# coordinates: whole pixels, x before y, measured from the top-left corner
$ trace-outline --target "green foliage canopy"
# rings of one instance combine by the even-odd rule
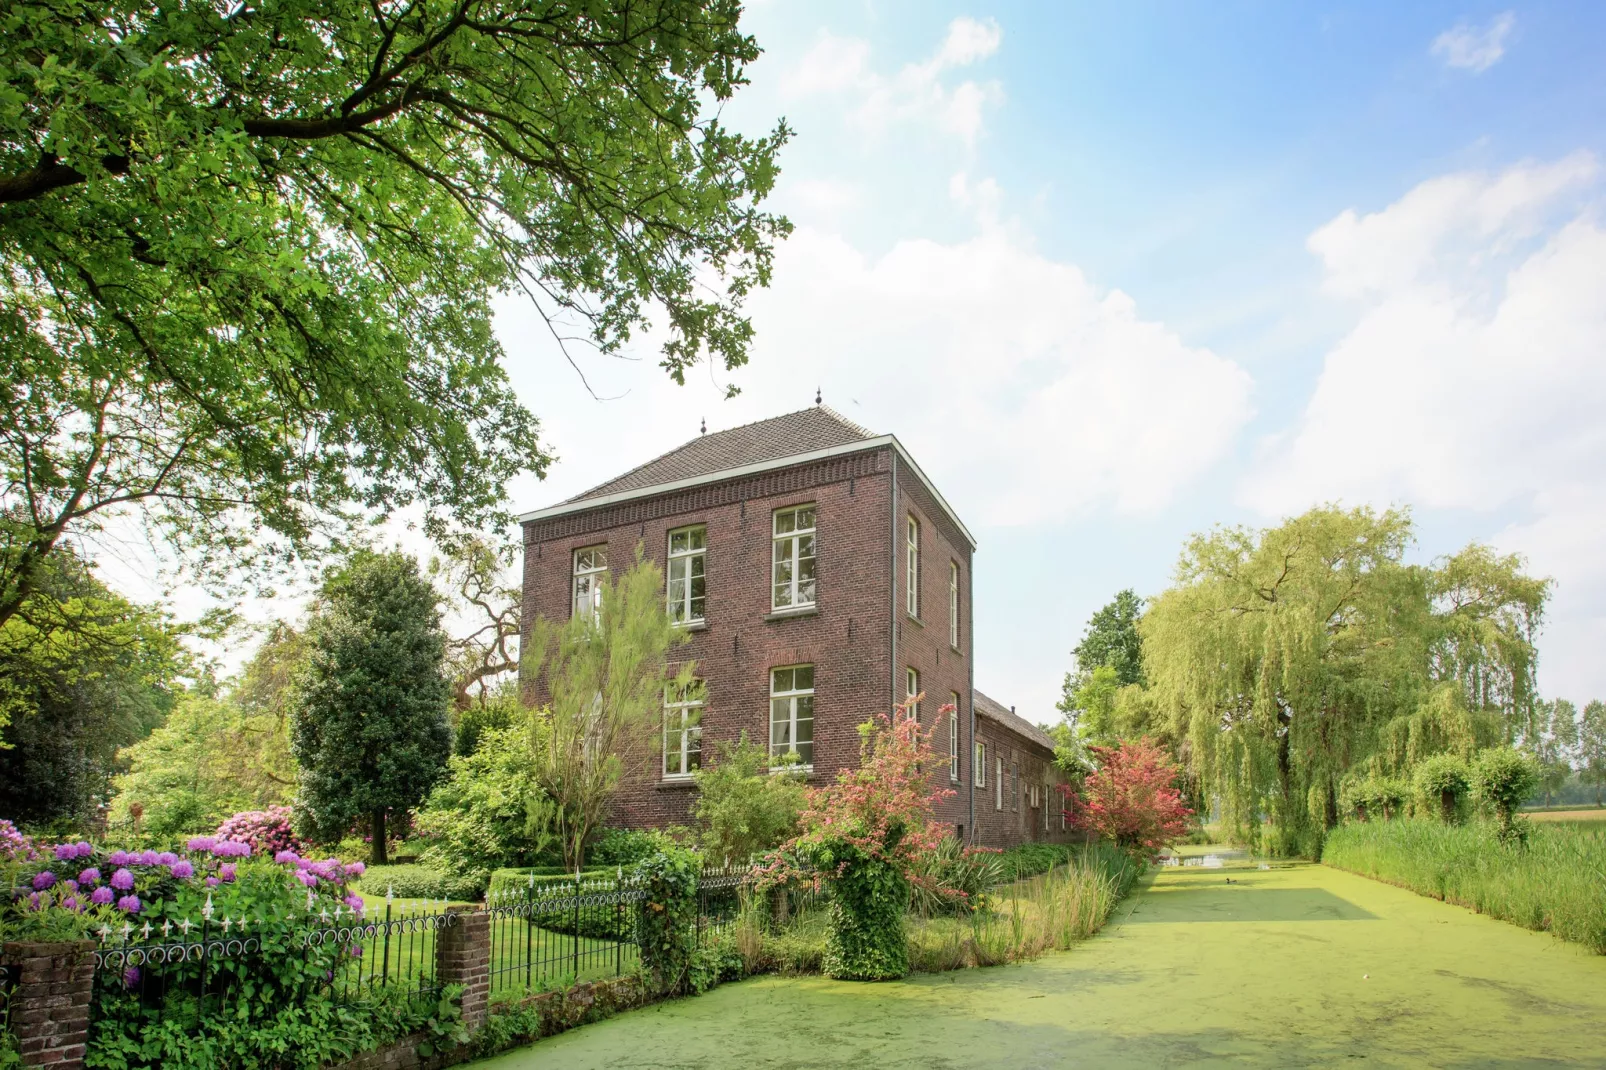
[[[1192,538],[1183,552],[1172,587],[1153,600],[1139,627],[1156,708],[1169,712],[1207,795],[1219,798],[1228,824],[1248,833],[1265,816],[1278,830],[1273,848],[1292,853],[1312,851],[1323,829],[1337,822],[1339,782],[1353,769],[1391,775],[1432,752],[1470,753],[1480,746],[1529,731],[1534,709],[1534,638],[1550,583],[1524,574],[1518,557],[1499,557],[1477,545],[1426,567],[1403,561],[1413,530],[1406,512],[1322,507],[1263,531],[1229,527]]]
[[[499,518],[508,478],[547,465],[534,418],[513,396],[491,326],[492,299],[511,292],[531,299],[561,345],[576,340],[613,353],[661,312],[664,367],[678,382],[704,352],[730,369],[744,362],[752,331],[740,305],[770,275],[773,245],[790,227],[757,207],[773,186],[785,125],[758,139],[728,131],[717,118],[760,50],[740,29],[738,0],[681,0],[533,5],[495,0],[430,0],[393,6],[342,0],[272,0],[232,7],[191,0],[21,0],[0,11],[0,569],[0,623],[18,610],[64,533],[96,528],[108,510],[136,508],[210,576],[242,564],[271,564],[337,536],[350,514],[419,505],[431,535]]]
[[[716,746],[713,762],[693,774],[699,792],[692,811],[700,826],[700,843],[705,856],[715,862],[744,863],[761,853],[773,849],[797,833],[799,816],[805,803],[806,779],[800,770],[790,771],[784,767],[770,772],[768,748],[750,742],[744,734],[736,744],[722,742]]]
[[[386,817],[390,811],[416,806],[438,780],[450,755],[451,735],[447,714],[451,688],[444,675],[445,639],[439,624],[438,595],[420,573],[415,559],[403,554],[360,551],[328,574],[306,632],[310,652],[295,684],[291,743],[301,771],[298,805],[313,833],[326,840],[338,839],[358,818],[369,817],[375,864],[385,863]]]
[[[85,819],[108,790],[118,749],[142,738],[161,723],[184,688],[183,679],[196,675],[180,629],[154,608],[138,605],[110,590],[78,555],[60,552],[47,565],[18,612],[0,625],[0,814],[29,823]]]
[[[533,865],[543,846],[539,837],[530,835],[527,813],[540,795],[528,758],[528,716],[509,726],[482,731],[478,747],[470,754],[451,757],[446,776],[436,784],[417,816],[417,830],[435,841],[426,852],[424,861],[454,875],[477,875],[482,885],[496,867]]]

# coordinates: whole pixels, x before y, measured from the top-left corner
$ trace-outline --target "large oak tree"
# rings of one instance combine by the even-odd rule
[[[769,277],[773,246],[788,224],[762,210],[786,127],[755,139],[727,130],[717,115],[759,53],[729,0],[22,0],[0,9],[0,623],[18,611],[66,533],[90,533],[119,509],[140,512],[205,576],[283,560],[334,541],[349,516],[420,507],[434,536],[500,518],[506,480],[548,462],[533,415],[513,397],[490,321],[494,298],[519,293],[536,303],[560,341],[615,351],[656,314],[666,329],[662,364],[675,379],[705,355],[729,368],[743,363],[751,331],[741,301]]]

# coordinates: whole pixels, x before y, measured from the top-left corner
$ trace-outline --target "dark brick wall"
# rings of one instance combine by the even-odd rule
[[[1006,847],[1027,842],[1069,842],[1082,838],[1074,832],[1062,829],[1060,817],[1063,807],[1058,791],[1045,785],[1063,784],[1065,777],[1054,768],[1051,752],[987,717],[977,716],[976,737],[987,749],[986,785],[976,790],[976,842],[988,846]],[[1004,771],[1002,809],[997,808],[997,762],[1001,757]],[[1014,781],[1010,770],[1018,766],[1020,787],[1018,804],[1013,791]],[[1033,807],[1030,786],[1039,785],[1037,806]],[[1044,807],[1048,810],[1049,828],[1044,828]]]
[[[908,667],[916,669],[924,696],[920,712],[923,727],[934,727],[932,742],[939,753],[947,753],[948,725],[937,711],[957,693],[960,737],[957,781],[945,770],[935,783],[956,793],[938,806],[938,817],[957,831],[965,825],[965,839],[970,839],[969,821],[971,646],[969,619],[972,556],[967,543],[926,491],[916,475],[900,462],[896,463],[899,504],[896,516],[897,557],[895,575],[897,635],[895,692],[897,701],[904,702]],[[919,618],[907,613],[906,522],[911,514],[919,523]],[[959,565],[959,642],[957,648],[949,644],[949,586],[950,562]]]
[[[702,720],[705,757],[722,741],[735,741],[744,730],[754,742],[768,743],[770,668],[807,662],[815,665],[814,783],[824,783],[858,759],[857,724],[890,707],[893,673],[891,658],[891,450],[886,448],[525,525],[524,620],[569,616],[571,554],[577,548],[606,542],[613,572],[626,568],[639,541],[646,555],[663,564],[668,530],[697,522],[707,526],[707,623],[676,656],[695,660],[709,694]],[[817,613],[807,616],[770,621],[771,516],[773,509],[813,501],[817,511]],[[630,827],[688,823],[692,789],[686,783],[664,782],[657,754],[629,770],[617,801],[615,820]],[[544,698],[537,681],[525,680],[526,696],[537,703]]]

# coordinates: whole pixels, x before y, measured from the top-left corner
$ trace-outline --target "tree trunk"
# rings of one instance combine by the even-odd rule
[[[373,865],[387,865],[387,842],[386,811],[383,807],[373,810],[371,821],[371,861]]]

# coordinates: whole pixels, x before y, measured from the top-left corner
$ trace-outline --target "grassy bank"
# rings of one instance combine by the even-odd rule
[[[1423,820],[1351,823],[1332,831],[1323,848],[1323,864],[1392,883],[1531,929],[1543,930],[1606,955],[1606,823],[1579,824],[1547,823],[1532,826],[1526,846],[1501,844],[1488,822],[1453,827]]]
[[[987,908],[968,916],[911,916],[908,920],[910,963],[915,972],[934,972],[1031,960],[1050,950],[1064,950],[1096,933],[1142,873],[1142,865],[1115,848],[1102,845],[1061,850],[1057,864],[1036,875],[1002,885],[989,892]],[[822,906],[800,914],[779,930],[767,925],[761,910],[745,910],[730,936],[742,958],[745,973],[811,974],[820,972],[828,926],[827,908]],[[1031,869],[1035,856],[1020,868]]]

